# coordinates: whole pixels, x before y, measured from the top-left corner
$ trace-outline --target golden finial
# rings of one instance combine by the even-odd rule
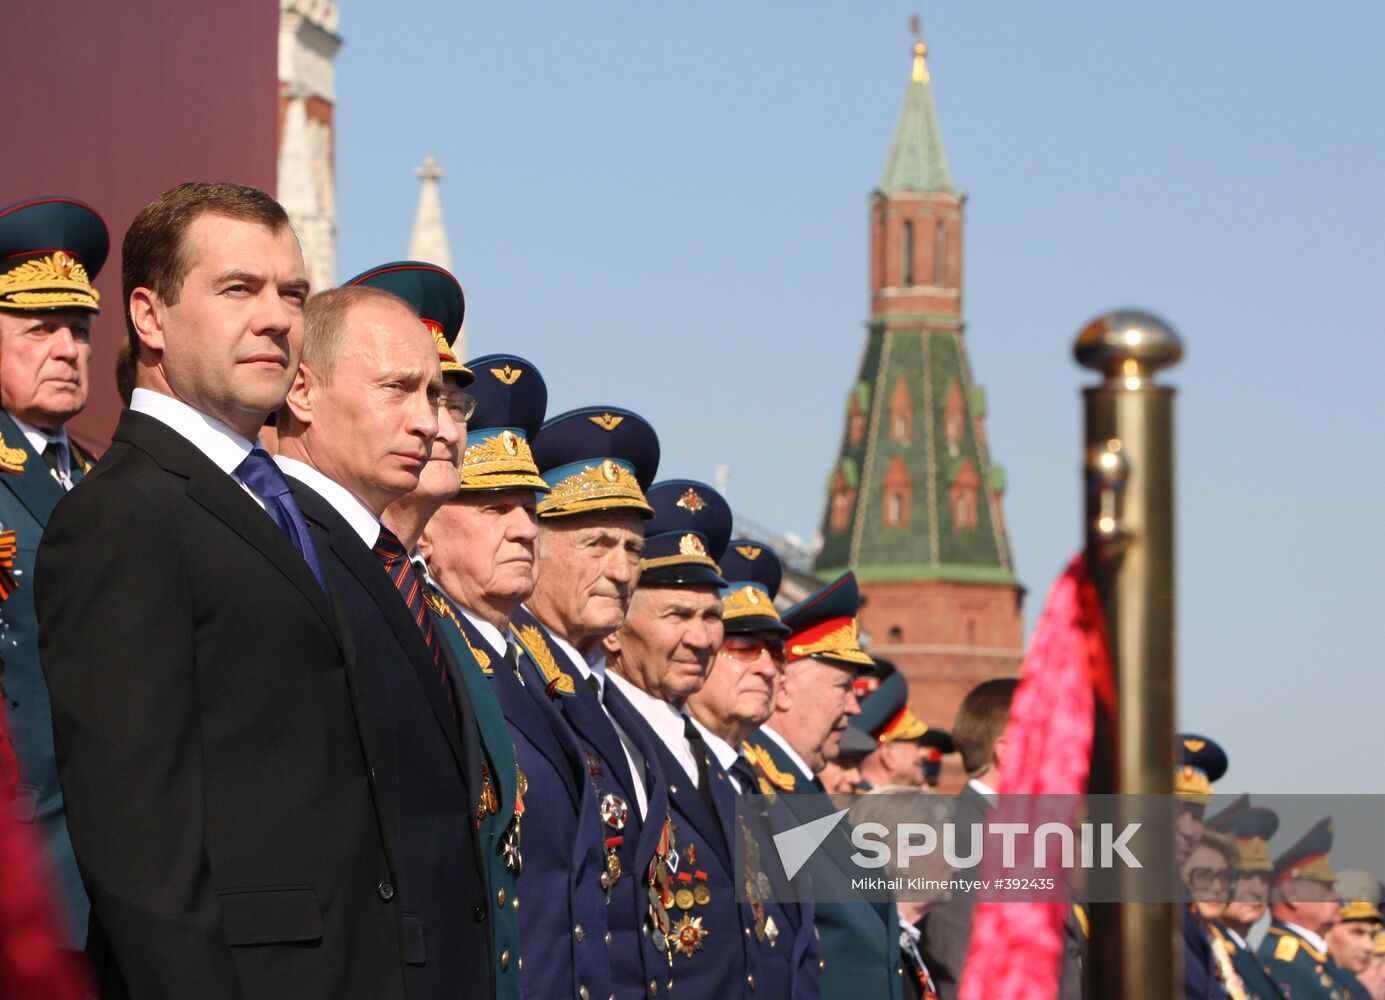
[[[911,32],[915,38],[912,77],[913,82],[917,83],[928,82],[929,74],[926,66],[925,59],[927,48],[922,39],[921,34],[920,20],[918,15],[912,15],[910,21]]]

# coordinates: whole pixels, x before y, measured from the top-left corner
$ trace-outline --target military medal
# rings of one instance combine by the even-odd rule
[[[692,908],[694,904],[694,893],[688,889],[684,888],[678,890],[675,896],[675,902],[678,908],[684,910],[688,910]]]
[[[692,891],[693,897],[696,904],[705,906],[711,902],[711,895],[707,886],[703,884],[698,884]]]
[[[679,923],[675,925],[669,935],[669,944],[679,951],[686,957],[691,957],[694,951],[703,949],[703,939],[710,933],[702,927],[702,918],[685,913]]]
[[[481,768],[483,783],[477,807],[477,819],[478,823],[488,814],[493,815],[498,811],[499,801],[492,783],[490,773],[487,765],[482,763]]]
[[[772,916],[766,916],[765,920],[764,939],[768,941],[773,948],[776,944],[779,933],[777,926],[773,920]]]
[[[617,831],[623,830],[628,818],[629,809],[627,803],[619,797],[611,793],[607,793],[602,798],[600,804],[600,812],[603,822],[609,827]]]
[[[689,843],[685,848],[683,854],[683,858],[689,866],[695,866],[697,854],[695,844]]]

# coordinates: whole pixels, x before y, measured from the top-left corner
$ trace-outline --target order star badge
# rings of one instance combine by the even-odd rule
[[[682,953],[686,957],[690,957],[695,951],[703,949],[703,940],[710,933],[702,927],[702,917],[695,917],[685,913],[680,921],[672,927],[668,939],[671,946]]]

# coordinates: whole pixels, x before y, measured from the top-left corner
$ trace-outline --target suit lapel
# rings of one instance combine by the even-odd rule
[[[410,662],[436,719],[456,758],[458,766],[469,783],[473,777],[465,762],[461,729],[435,672],[433,661],[421,632],[409,613],[402,597],[391,583],[380,563],[355,532],[320,495],[299,481],[291,480],[294,496],[304,514],[326,532],[331,553],[360,584],[376,605]]]
[[[66,492],[52,475],[42,456],[34,451],[27,438],[7,412],[0,412],[0,483],[10,490],[40,524],[46,524],[53,509]],[[76,461],[74,456],[74,472],[76,467]]]
[[[340,643],[341,639],[334,613],[327,598],[302,556],[264,510],[259,507],[232,477],[223,472],[198,449],[170,427],[147,415],[125,410],[115,431],[114,440],[127,443],[143,451],[169,473],[187,479],[187,495],[257,550],[303,593]]]

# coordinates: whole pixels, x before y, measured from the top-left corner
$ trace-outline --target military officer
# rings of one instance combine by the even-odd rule
[[[601,640],[622,625],[640,573],[644,520],[654,512],[644,496],[658,467],[659,447],[653,428],[636,414],[614,407],[587,407],[546,420],[534,443],[534,459],[551,492],[538,501],[539,578],[528,605],[517,610],[510,628],[520,642],[520,669],[527,682],[547,691],[582,752],[586,776],[598,798],[606,862],[607,922],[610,934],[611,976],[617,997],[656,997],[673,989],[677,981],[672,936],[679,856],[669,818],[669,791],[653,741],[645,736],[632,705],[607,677]]]
[[[853,722],[876,739],[878,747],[861,761],[862,791],[922,790],[924,783],[924,768],[930,750],[921,743],[929,728],[913,712],[909,704],[909,689],[907,681],[892,662],[877,657],[873,678],[877,683],[865,698],[859,697],[862,714]]]
[[[507,961],[520,967],[520,984],[525,997],[570,996],[587,999],[611,996],[605,890],[605,860],[596,797],[586,779],[582,753],[549,698],[572,695],[571,675],[556,676],[543,686],[524,683],[518,669],[518,648],[509,622],[532,592],[537,568],[536,498],[549,492],[533,460],[530,443],[543,421],[548,392],[540,371],[525,358],[494,353],[467,363],[478,375],[472,390],[478,403],[469,423],[459,494],[431,519],[420,542],[435,583],[446,598],[444,634],[466,650],[501,712],[501,726],[508,730],[521,777],[514,818],[497,845],[515,884],[494,890],[491,901],[518,915],[520,940],[528,961],[513,951]]]
[[[1359,869],[1352,869],[1339,873],[1335,888],[1342,901],[1337,921],[1324,935],[1335,966],[1331,971],[1353,997],[1369,996],[1368,989],[1357,977],[1367,972],[1372,959],[1375,936],[1384,923],[1380,909],[1381,885],[1373,874]]]
[[[681,861],[675,875],[670,942],[679,989],[706,996],[740,996],[757,987],[758,948],[751,940],[750,904],[737,903],[733,870],[736,838],[734,788],[685,709],[689,696],[701,687],[723,640],[720,588],[726,585],[716,566],[731,536],[731,513],[724,499],[708,485],[690,480],[669,480],[655,485],[646,493],[655,515],[646,525],[640,581],[621,629],[603,639],[608,679],[638,712],[637,726],[654,746],[660,767],[669,781],[670,815]]]
[[[399,261],[380,265],[352,278],[347,284],[373,286],[392,292],[414,307],[437,345],[445,386],[438,433],[416,491],[390,504],[380,519],[420,565],[423,558],[416,547],[426,524],[457,493],[463,445],[475,399],[465,389],[475,381],[473,370],[459,362],[451,345],[460,331],[466,305],[461,288],[453,274],[435,265],[416,261]],[[466,644],[450,641],[456,690],[466,691],[475,714],[482,758],[482,782],[476,813],[480,859],[486,882],[488,926],[492,942],[493,974],[498,999],[519,997],[519,931],[515,911],[500,900],[513,895],[515,879],[502,849],[507,835],[517,835],[519,807],[513,747],[493,693],[487,689],[478,664]],[[448,623],[439,598],[428,602],[436,632],[448,640]]]
[[[1212,783],[1224,776],[1228,765],[1226,753],[1217,742],[1203,735],[1178,733],[1176,749],[1181,761],[1174,774],[1175,811],[1174,820],[1174,851],[1176,867],[1180,869],[1202,839],[1206,806],[1212,795]],[[1194,903],[1184,897],[1182,923],[1184,950],[1184,993],[1189,1000],[1221,1000],[1227,996],[1212,947],[1212,935]]]
[[[826,762],[817,777],[825,792],[832,794],[850,795],[861,791],[862,780],[859,767],[861,760],[878,746],[873,737],[861,730],[853,721],[842,734],[836,758]]]
[[[1334,888],[1337,879],[1329,858],[1333,838],[1331,818],[1323,818],[1277,859],[1272,874],[1270,898],[1273,920],[1260,946],[1260,956],[1274,981],[1285,995],[1295,998],[1319,998],[1341,1000],[1351,995],[1336,975],[1336,964],[1330,956],[1324,935],[1338,918],[1341,902]]]
[[[1278,816],[1270,810],[1251,806],[1248,796],[1242,795],[1215,816],[1205,821],[1207,829],[1231,836],[1235,841],[1240,857],[1230,898],[1219,921],[1210,923],[1214,949],[1219,948],[1226,953],[1240,980],[1247,1000],[1279,1000],[1283,995],[1266,970],[1260,956],[1248,943],[1249,930],[1265,914],[1274,863],[1267,843],[1278,828]]]
[[[787,664],[773,716],[747,740],[744,750],[765,793],[792,795],[822,791],[814,776],[839,752],[839,743],[850,719],[860,714],[852,681],[874,667],[874,661],[860,648],[855,617],[859,606],[859,591],[854,574],[848,572],[786,611],[782,620],[792,630],[786,641]],[[814,909],[820,944],[820,986],[822,997],[900,998],[903,994],[903,968],[900,961],[900,927],[893,902],[823,902],[820,897]],[[849,873],[813,867],[814,883],[833,877],[849,885]],[[819,810],[826,814],[832,807],[824,798]]]
[[[7,726],[18,764],[17,807],[21,822],[35,823],[58,891],[67,948],[82,949],[86,940],[88,906],[65,823],[64,805],[56,767],[49,696],[39,665],[32,579],[39,539],[56,504],[92,465],[92,458],[69,438],[64,425],[84,409],[89,388],[90,331],[99,307],[99,294],[92,284],[108,255],[107,227],[93,208],[69,198],[36,198],[0,210],[0,444],[0,650],[0,732]]]

